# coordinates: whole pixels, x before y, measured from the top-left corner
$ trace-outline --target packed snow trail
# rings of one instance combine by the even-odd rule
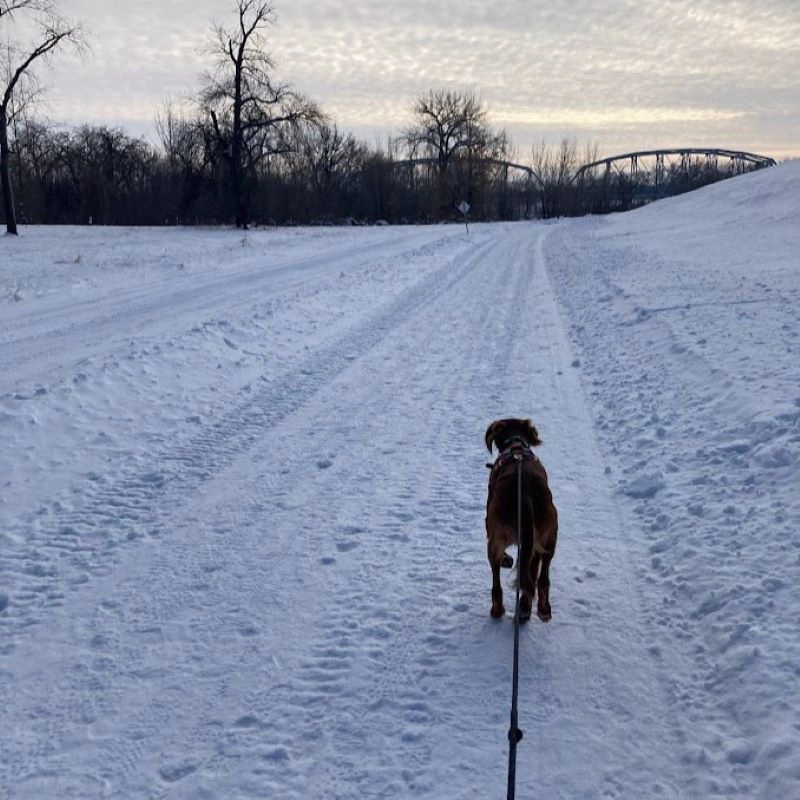
[[[277,238],[269,232],[247,248],[229,243],[231,234],[202,232],[188,241],[184,232],[136,234],[143,267],[120,293],[118,271],[108,266],[103,240],[88,252],[91,235],[81,248],[91,266],[85,281],[99,287],[71,286],[72,275],[47,274],[56,268],[23,241],[18,263],[7,264],[37,293],[36,301],[2,309],[0,412],[0,430],[5,446],[0,453],[0,542],[0,591],[15,593],[17,602],[37,602],[52,594],[58,603],[65,576],[54,576],[49,556],[63,551],[72,556],[96,542],[107,551],[137,531],[123,530],[125,519],[155,505],[154,496],[168,481],[186,481],[185,454],[200,446],[212,451],[228,432],[250,435],[238,417],[250,418],[250,427],[260,425],[251,408],[258,401],[285,410],[299,381],[310,391],[315,371],[305,365],[311,351],[325,350],[337,359],[342,337],[360,320],[366,303],[373,309],[383,308],[432,266],[431,256],[454,238],[453,230],[411,229],[400,245],[397,234],[357,237],[337,235]],[[176,274],[150,253],[160,251],[159,238],[165,251],[178,247],[190,266]],[[86,558],[86,570],[106,569],[107,558]],[[266,250],[259,259],[251,253],[256,246]],[[27,305],[43,311],[39,320]],[[212,291],[197,293],[197,283]],[[74,300],[88,294],[93,302]]]
[[[151,335],[173,332],[182,318],[188,327],[204,314],[223,311],[230,315],[250,305],[259,294],[273,295],[336,274],[337,269],[356,274],[366,266],[374,267],[377,258],[385,260],[446,237],[433,235],[428,229],[393,229],[380,237],[364,237],[364,241],[339,241],[334,237],[325,249],[316,247],[300,257],[285,245],[276,255],[260,249],[266,239],[245,236],[232,247],[212,231],[180,231],[173,234],[174,264],[149,254],[162,269],[128,285],[115,283],[70,297],[69,290],[49,297],[29,311],[23,303],[0,319],[0,333],[5,344],[0,352],[0,373],[13,374],[17,381],[42,379],[55,368],[62,368],[77,356],[81,361],[97,353],[107,356],[116,350],[125,350],[131,339],[145,330]],[[124,264],[132,266],[140,252],[151,248],[144,233],[133,231],[133,252],[126,253]],[[194,272],[190,258],[195,257],[203,266],[213,256],[233,264],[225,269],[203,269],[186,280],[186,272]],[[79,277],[82,269],[78,263],[71,270],[74,277]],[[205,251],[196,251],[205,238]],[[181,250],[180,239],[187,240]]]
[[[138,460],[99,489],[87,489],[68,511],[53,511],[65,558],[49,553],[43,525],[29,549],[18,548],[25,564],[40,564],[26,593],[13,594],[5,615],[4,730],[8,730],[0,786],[14,798],[65,797],[483,798],[504,796],[512,621],[491,621],[483,521],[486,481],[482,435],[489,420],[511,414],[532,415],[546,441],[541,451],[561,515],[560,542],[552,573],[553,623],[526,626],[521,642],[519,797],[687,797],[675,759],[683,734],[670,706],[646,603],[637,590],[635,566],[644,555],[618,510],[547,273],[544,244],[547,226],[517,225],[481,229],[471,243],[449,243],[388,305],[378,293],[358,306],[331,341],[314,342],[285,372],[247,390],[173,450],[164,439],[145,473]]]

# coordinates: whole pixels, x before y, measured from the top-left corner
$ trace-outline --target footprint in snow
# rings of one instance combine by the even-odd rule
[[[196,771],[197,766],[190,763],[171,765],[159,768],[159,774],[163,780],[169,783],[173,783],[180,780]]]
[[[286,747],[279,746],[271,749],[263,753],[262,758],[266,760],[283,763],[290,761],[290,754]]]
[[[248,729],[262,727],[262,724],[258,718],[252,715],[244,715],[234,722],[235,727]]]
[[[341,531],[346,534],[350,535],[364,533],[366,528],[356,525],[345,525],[341,527]]]

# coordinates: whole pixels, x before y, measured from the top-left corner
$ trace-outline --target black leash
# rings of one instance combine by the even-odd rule
[[[518,574],[516,590],[516,605],[514,619],[514,645],[512,691],[512,696],[510,720],[510,727],[508,732],[509,746],[508,779],[507,800],[514,800],[515,796],[516,770],[516,757],[517,745],[523,736],[523,732],[518,726],[518,712],[517,708],[518,694],[519,664],[519,638],[520,588],[520,578]],[[518,507],[517,522],[517,559],[518,573],[522,567],[520,559],[521,543],[521,513],[522,491],[522,455],[514,454],[517,462],[517,503]]]

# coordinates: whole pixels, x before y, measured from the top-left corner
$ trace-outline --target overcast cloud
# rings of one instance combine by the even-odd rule
[[[345,128],[369,139],[397,132],[407,121],[414,95],[438,85],[475,90],[487,102],[494,125],[508,127],[523,159],[535,139],[565,136],[596,142],[606,154],[640,147],[710,145],[741,148],[782,156],[800,154],[800,0],[762,0],[758,3],[717,0],[662,0],[655,2],[573,0],[568,4],[530,0],[483,0],[391,2],[387,0],[277,0],[278,23],[272,34],[272,49],[280,76],[314,98]],[[207,59],[202,53],[212,19],[229,20],[234,3],[220,0],[64,0],[64,12],[85,22],[91,34],[93,54],[85,60],[61,57],[49,78],[49,114],[54,121],[110,123],[150,135],[155,111],[165,96],[191,92]]]

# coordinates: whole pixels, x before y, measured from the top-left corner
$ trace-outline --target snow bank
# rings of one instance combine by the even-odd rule
[[[800,761],[796,758],[800,713],[791,698],[800,691],[800,639],[796,623],[800,606],[800,227],[800,163],[793,163],[728,181],[624,215],[563,225],[548,242],[551,271],[568,315],[603,446],[610,455],[622,505],[632,517],[651,556],[640,577],[655,592],[647,610],[660,635],[658,645],[672,678],[672,703],[686,725],[685,763],[702,764],[707,775],[693,787],[692,796],[789,797],[800,792]]]

